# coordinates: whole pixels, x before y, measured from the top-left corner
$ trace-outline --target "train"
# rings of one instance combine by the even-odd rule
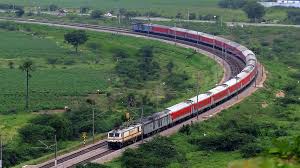
[[[201,113],[227,100],[237,94],[244,89],[254,81],[257,75],[258,66],[255,54],[250,50],[244,46],[232,41],[205,33],[181,28],[176,27],[172,27],[154,24],[147,24],[139,23],[137,24],[133,24],[132,29],[135,32],[154,35],[158,36],[162,36],[189,42],[205,46],[215,50],[219,50],[228,53],[231,57],[235,57],[241,60],[245,65],[242,71],[227,81],[204,93],[195,96],[191,98],[167,108],[161,112],[155,113],[128,127],[115,129],[109,132],[107,136],[107,141],[109,148],[118,149],[135,142],[144,137],[146,137],[168,128],[176,124]]]

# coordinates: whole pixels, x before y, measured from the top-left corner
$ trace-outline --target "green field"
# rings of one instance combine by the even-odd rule
[[[184,18],[187,18],[188,11],[192,13],[196,13],[198,15],[214,15],[223,16],[224,20],[231,21],[246,21],[247,19],[246,15],[240,10],[224,9],[218,7],[219,0],[157,0],[142,1],[136,0],[120,0],[116,1],[96,0],[90,0],[86,1],[80,0],[57,0],[53,1],[47,0],[42,1],[34,0],[25,1],[17,0],[10,1],[6,0],[2,0],[1,3],[6,3],[10,4],[14,2],[19,5],[23,5],[29,8],[31,7],[38,6],[46,7],[52,4],[56,4],[60,7],[71,8],[79,8],[84,6],[88,6],[94,9],[100,9],[106,11],[114,10],[115,11],[119,8],[125,8],[132,11],[138,11],[145,15],[149,12],[155,12],[165,17],[173,17],[179,12],[183,14]]]
[[[46,6],[52,4],[56,4],[60,6],[73,8],[77,7],[88,6],[92,6],[96,8],[109,9],[120,7],[129,8],[142,8],[146,9],[153,8],[181,8],[179,7],[186,8],[207,7],[216,6],[218,1],[219,0],[184,0],[186,1],[180,0],[151,0],[147,1],[131,0],[118,0],[114,1],[98,0],[41,0],[43,1],[37,0],[25,0],[27,1],[19,0],[12,0],[14,1],[6,0],[1,0],[1,3],[13,3],[13,2],[20,5],[33,6],[38,5],[42,6]]]
[[[269,150],[274,144],[274,139],[286,139],[300,136],[300,126],[299,122],[300,116],[299,96],[300,92],[299,80],[300,70],[300,47],[294,45],[300,43],[300,38],[299,30],[294,28],[265,28],[249,27],[228,29],[214,24],[191,24],[182,26],[211,33],[215,33],[236,41],[245,45],[257,53],[258,59],[263,63],[266,68],[268,76],[267,80],[263,88],[259,90],[241,103],[229,109],[224,111],[216,117],[207,121],[193,125],[190,129],[190,133],[183,130],[167,139],[171,142],[162,144],[162,140],[157,140],[136,150],[129,150],[121,157],[106,165],[113,167],[158,167],[163,167],[174,168],[185,167],[218,168],[228,167],[229,163],[235,160],[244,159],[244,154],[251,154],[246,157],[263,156],[268,154]],[[170,153],[175,153],[171,156],[163,159],[163,152]],[[284,97],[279,97],[275,95],[280,91],[284,93]],[[253,146],[261,152],[256,153],[251,146]],[[245,137],[245,139],[236,140],[238,136]],[[218,145],[217,140],[221,149],[213,149]],[[233,150],[229,147],[237,145]],[[288,150],[286,144],[283,148]],[[171,24],[161,22],[159,24]],[[155,144],[158,147],[150,147]],[[171,145],[168,149],[166,144]],[[300,164],[295,164],[293,168]],[[297,163],[296,159],[292,162]],[[225,137],[228,139],[221,139]],[[236,144],[243,144],[239,146]],[[165,150],[159,150],[165,148]]]

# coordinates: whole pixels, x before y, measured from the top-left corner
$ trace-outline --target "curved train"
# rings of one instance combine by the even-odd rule
[[[205,93],[201,94],[179,103],[165,109],[164,111],[156,113],[131,126],[125,128],[109,131],[107,140],[109,148],[121,148],[140,139],[142,136],[145,137],[160,131],[186,119],[194,116],[225,101],[236,94],[240,91],[248,86],[256,78],[258,65],[257,64],[257,60],[255,54],[244,46],[229,40],[204,33],[180,28],[151,24],[133,24],[133,31],[142,33],[168,37],[175,39],[178,39],[203,45],[210,48],[226,52],[232,57],[236,57],[243,61],[245,65],[244,69],[241,72],[231,79],[220,85],[219,85]]]

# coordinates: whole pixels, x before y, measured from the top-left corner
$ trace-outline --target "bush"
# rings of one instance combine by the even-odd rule
[[[60,8],[56,5],[54,4],[50,4],[52,5],[48,5],[50,6],[48,7],[50,11],[56,11]]]
[[[15,23],[7,22],[0,22],[0,27],[1,29],[5,29],[10,31],[14,31],[19,30],[19,29]]]
[[[47,63],[51,65],[58,64],[58,58],[47,58]]]
[[[74,60],[65,60],[64,63],[64,65],[73,65],[77,62]]]
[[[48,126],[39,125],[33,124],[29,124],[29,125],[22,127],[19,131],[21,137],[24,142],[29,143],[37,143],[39,139],[40,140],[51,140],[53,139],[55,134],[55,130],[52,127]]]
[[[88,44],[87,42],[87,47],[95,51],[98,50],[100,50],[102,46],[100,43],[93,42],[89,42]]]
[[[16,16],[18,17],[22,17],[23,16],[25,12],[24,9],[17,9],[15,12]]]
[[[104,13],[102,11],[98,10],[93,10],[91,14],[91,18],[96,19],[102,18]]]
[[[171,141],[169,138],[158,136],[160,137],[156,137],[151,141],[142,145],[141,145],[139,150],[129,149],[126,150],[121,158],[122,165],[123,167],[132,168],[148,168],[165,167],[170,163],[171,163],[173,158],[174,160],[179,154],[176,150],[175,146]]]
[[[189,125],[184,125],[180,128],[179,132],[184,134],[189,135],[191,134],[191,126]]]
[[[191,87],[186,83],[189,79],[189,76],[188,75],[184,73],[180,74],[176,73],[170,73],[172,74],[168,75],[165,81],[166,81],[166,85],[169,87],[170,87],[174,90],[183,90],[189,87]]]
[[[230,119],[226,120],[219,124],[218,128],[221,130],[226,131],[224,130],[228,131],[242,133],[251,135],[256,137],[260,135],[260,125],[254,121],[250,121],[247,119],[241,118],[237,118],[239,119]]]
[[[115,49],[111,52],[113,52],[113,59],[116,61],[120,61],[118,60],[124,59],[129,57],[129,55],[125,50],[117,48],[118,49]]]
[[[89,164],[81,165],[77,165],[76,168],[109,168],[109,166],[99,164],[93,163],[87,163]]]
[[[70,120],[63,116],[51,115],[42,115],[32,120],[32,124],[48,126],[54,129],[58,139],[61,139],[66,140],[71,138],[72,136],[72,126]]]
[[[263,151],[262,147],[255,143],[251,143],[244,145],[241,149],[241,151],[240,151],[243,157],[246,158],[254,157],[261,153]]]
[[[253,136],[246,134],[234,132],[230,132],[228,131],[220,135],[212,135],[208,136],[198,139],[193,139],[192,138],[191,143],[198,145],[201,149],[208,150],[227,151],[233,151],[238,149],[242,146],[249,143],[254,141],[255,138]]]

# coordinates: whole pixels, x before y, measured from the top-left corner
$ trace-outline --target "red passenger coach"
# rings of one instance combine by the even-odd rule
[[[209,44],[214,45],[215,41],[214,37],[212,36],[208,36],[210,35],[202,34],[204,35],[200,35],[201,41],[207,44]]]
[[[212,95],[213,100],[215,103],[220,101],[228,96],[228,90],[227,88],[228,86],[224,84],[222,85],[217,87],[209,91],[213,94]]]
[[[193,113],[192,105],[193,104],[189,101],[185,101],[187,102],[182,102],[166,109],[170,111],[169,113],[171,116],[172,121],[175,122],[188,116],[191,115],[192,111]]]
[[[152,27],[152,32],[156,33],[165,34],[169,34],[169,28],[167,27],[165,27],[154,25]]]

